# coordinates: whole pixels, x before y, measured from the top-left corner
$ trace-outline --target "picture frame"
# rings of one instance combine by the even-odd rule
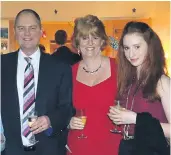
[[[9,36],[8,32],[9,32],[8,28],[6,28],[2,27],[1,29],[0,27],[1,31],[1,54],[4,54],[8,52],[9,48]]]

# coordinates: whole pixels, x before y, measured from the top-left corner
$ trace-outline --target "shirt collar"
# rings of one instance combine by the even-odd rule
[[[39,61],[40,57],[40,53],[41,55],[39,47],[33,54],[29,56],[32,60],[30,61],[33,63]],[[28,57],[20,48],[18,56],[20,61],[22,58],[24,61],[24,57]]]

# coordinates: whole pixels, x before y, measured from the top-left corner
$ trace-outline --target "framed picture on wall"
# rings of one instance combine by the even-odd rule
[[[8,52],[8,47],[9,49],[8,44],[9,40],[7,39],[9,38],[8,35],[8,28],[1,28],[1,54],[4,54]]]
[[[3,38],[4,39],[8,39],[8,28],[1,28],[1,40]]]
[[[8,48],[8,40],[6,39],[1,39],[1,50],[7,50]]]

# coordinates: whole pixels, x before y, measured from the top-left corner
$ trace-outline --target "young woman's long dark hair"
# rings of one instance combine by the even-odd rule
[[[145,23],[141,22],[132,22],[134,21],[127,23],[125,27],[124,28],[123,33],[121,37],[119,45],[118,58],[118,95],[122,95],[131,83],[134,77],[137,77],[136,71],[136,67],[132,66],[125,56],[124,52],[123,43],[123,38],[128,34],[137,33],[141,35],[142,35],[148,46],[148,50],[146,58],[142,66],[140,73],[139,80],[138,78],[139,83],[143,83],[143,97],[149,99],[147,100],[153,101],[160,98],[156,90],[157,84],[162,75],[165,74],[166,68],[165,69],[165,64],[164,51],[160,39],[156,33]]]

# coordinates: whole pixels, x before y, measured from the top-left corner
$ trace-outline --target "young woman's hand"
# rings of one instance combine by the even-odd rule
[[[125,108],[117,109],[115,106],[111,106],[108,114],[109,117],[113,122],[114,123],[118,125],[123,124],[136,124],[136,118],[137,114],[134,112],[129,110],[123,109]]]

